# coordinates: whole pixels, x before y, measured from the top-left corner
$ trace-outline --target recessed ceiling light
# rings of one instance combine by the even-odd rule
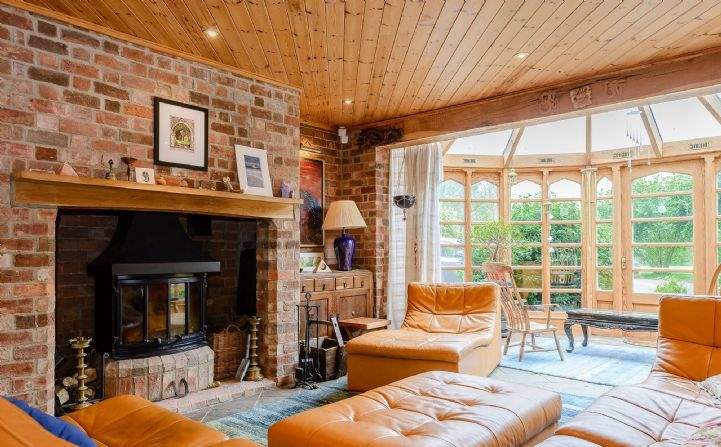
[[[353,103],[353,99],[346,99],[342,102],[344,102],[344,104],[351,104]]]
[[[219,30],[216,28],[218,27],[213,27],[206,29],[204,32],[206,35],[207,36],[211,38],[215,38],[219,36]]]
[[[530,53],[522,52],[518,52],[520,53],[516,53],[515,56],[518,59],[525,59],[529,54]]]

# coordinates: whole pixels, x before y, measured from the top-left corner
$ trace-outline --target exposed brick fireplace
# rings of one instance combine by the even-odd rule
[[[61,267],[56,260],[56,209],[13,206],[10,201],[11,173],[22,170],[57,171],[63,162],[70,163],[81,176],[102,177],[101,158],[137,157],[140,166],[152,166],[152,97],[158,96],[209,108],[209,170],[205,172],[155,166],[156,173],[170,184],[198,188],[222,188],[222,176],[236,180],[233,143],[267,149],[275,194],[279,194],[281,180],[298,190],[299,95],[297,90],[271,85],[201,64],[184,60],[105,36],[82,30],[5,5],[0,7],[0,204],[0,394],[20,396],[36,406],[51,410],[54,384],[53,366],[56,343],[56,302],[89,293],[80,291],[83,284],[56,283],[56,276],[71,276],[80,264],[63,263]],[[261,362],[265,374],[281,383],[291,380],[297,351],[294,303],[299,300],[298,273],[299,228],[297,219],[267,220],[257,222],[257,313],[263,318]],[[97,215],[87,234],[108,238],[113,218]],[[59,337],[87,326],[86,309],[59,330]],[[97,240],[80,242],[82,238],[75,238],[89,250],[102,248]],[[221,295],[231,293],[232,284],[221,284]],[[60,216],[58,235],[69,230]]]

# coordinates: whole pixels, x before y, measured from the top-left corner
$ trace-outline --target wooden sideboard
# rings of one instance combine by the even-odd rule
[[[367,270],[354,270],[350,271],[338,271],[330,273],[300,273],[300,298],[303,303],[306,299],[306,294],[310,294],[310,303],[319,306],[319,319],[328,321],[331,314],[340,314],[340,320],[356,317],[371,317],[375,316],[372,273]],[[330,335],[330,326],[320,328],[320,335]]]

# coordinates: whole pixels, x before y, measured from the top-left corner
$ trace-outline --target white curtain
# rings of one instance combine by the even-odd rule
[[[391,150],[391,160],[389,184],[390,199],[389,252],[389,263],[387,311],[393,327],[399,327],[403,320],[406,310],[406,287],[409,282],[437,282],[441,281],[439,211],[438,190],[442,177],[442,147],[438,142]],[[416,196],[416,204],[407,211],[405,220],[401,209],[393,205],[392,197],[399,194],[411,194]]]

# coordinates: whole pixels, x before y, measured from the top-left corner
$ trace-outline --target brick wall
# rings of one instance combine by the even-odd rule
[[[209,168],[207,172],[156,166],[156,175],[166,178],[169,184],[210,187],[218,185],[224,175],[236,180],[233,144],[238,143],[267,149],[275,194],[283,179],[297,190],[299,130],[299,91],[274,86],[72,27],[12,7],[0,6],[0,395],[17,395],[36,405],[49,409],[52,401],[53,364],[55,340],[55,230],[56,210],[12,206],[10,202],[10,180],[12,171],[26,169],[55,170],[68,161],[81,176],[102,176],[101,160],[129,155],[139,159],[139,166],[152,166],[152,97],[158,96],[209,108]],[[264,318],[262,337],[269,341],[283,340],[284,345],[266,348],[263,357],[265,372],[287,381],[296,347],[286,342],[297,336],[288,323],[287,301],[298,298],[298,220],[266,221],[258,236],[263,246],[258,255],[263,287],[258,292],[258,309]]]

